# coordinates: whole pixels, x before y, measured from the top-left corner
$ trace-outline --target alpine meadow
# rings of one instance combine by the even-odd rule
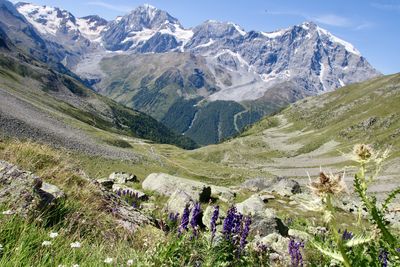
[[[397,47],[400,3],[396,1],[260,1],[234,2],[223,0],[215,2],[153,1],[149,5],[126,0],[106,1],[69,1],[39,0],[35,3],[0,0],[0,267],[29,266],[83,267],[88,266],[194,266],[198,267],[233,266],[271,266],[390,267],[400,266],[400,78]]]

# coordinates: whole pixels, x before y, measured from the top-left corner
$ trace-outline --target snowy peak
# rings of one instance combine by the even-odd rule
[[[349,52],[354,54],[358,56],[361,56],[361,54],[352,44],[337,37],[332,34],[326,30],[321,28],[317,26],[317,30],[320,37],[329,39],[330,42],[343,46]]]
[[[112,50],[132,50],[142,52],[165,52],[173,50],[183,51],[184,46],[192,37],[194,33],[190,30],[184,29],[178,20],[166,12],[146,4],[138,7],[126,16],[118,18],[109,24],[103,35],[103,40],[107,49]]]
[[[129,14],[123,17],[118,23],[123,23],[127,31],[140,31],[144,29],[156,29],[160,27],[164,24],[176,24],[180,25],[179,21],[173,17],[165,11],[156,8],[147,4],[145,4],[140,6],[135,9]]]
[[[77,31],[76,20],[72,14],[65,10],[60,9],[55,7],[43,6],[27,3],[19,3],[15,5],[19,12],[24,15],[27,20],[42,34],[56,36],[58,32],[67,31]]]
[[[107,20],[104,19],[96,15],[90,15],[92,16],[87,16],[80,18],[77,19],[77,25],[82,35],[88,39],[92,41],[99,41],[100,36],[101,32],[105,29],[108,23]]]

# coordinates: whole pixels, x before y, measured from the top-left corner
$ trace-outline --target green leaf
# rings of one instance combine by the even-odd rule
[[[339,261],[342,262],[344,262],[344,260],[340,252],[332,250],[328,248],[322,247],[324,246],[320,244],[313,241],[311,241],[312,245],[322,253],[329,257]]]
[[[353,247],[362,244],[370,242],[370,241],[374,239],[371,237],[359,236],[355,236],[350,240],[349,240],[344,244],[348,247]]]

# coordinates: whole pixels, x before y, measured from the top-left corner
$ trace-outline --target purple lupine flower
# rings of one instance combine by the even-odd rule
[[[219,215],[219,205],[215,206],[212,217],[210,222],[211,238],[211,244],[215,236],[216,230],[216,223],[218,219]]]
[[[196,237],[197,237],[197,232],[199,225],[198,221],[199,222],[201,218],[201,208],[200,203],[196,203],[195,205],[192,213],[192,217],[190,221],[190,224],[193,230],[193,236]]]
[[[349,231],[348,232],[346,228],[342,235],[342,239],[345,240],[349,240],[353,238],[353,233]]]
[[[400,248],[397,248],[396,251],[400,253]]]
[[[247,242],[246,240],[249,234],[251,222],[251,218],[252,217],[248,216],[245,221],[244,227],[242,233],[241,232],[240,246],[240,250],[243,250]]]
[[[224,220],[223,227],[223,233],[225,236],[225,238],[229,240],[234,227],[234,223],[236,211],[236,207],[234,206],[233,206],[227,211],[227,215]]]
[[[121,190],[119,188],[116,193],[117,193],[118,196],[121,196]]]
[[[291,257],[291,263],[293,267],[296,267],[303,266],[303,259],[300,248],[304,248],[304,243],[302,242],[296,242],[294,239],[290,239],[289,245],[288,247],[289,253]]]
[[[189,219],[190,215],[190,210],[188,206],[189,205],[186,205],[183,212],[181,220],[181,223],[178,229],[179,236],[180,235],[181,235],[183,230],[188,230]]]
[[[388,252],[386,250],[382,249],[380,249],[380,253],[378,257],[379,261],[382,263],[382,267],[387,267],[388,265]]]
[[[169,213],[168,218],[170,222],[176,223],[178,219],[179,215],[179,213]]]

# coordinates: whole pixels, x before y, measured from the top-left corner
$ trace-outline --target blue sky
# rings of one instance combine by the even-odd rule
[[[333,0],[329,1],[315,0],[234,0],[203,0],[199,1],[169,0],[93,0],[86,1],[78,0],[35,0],[31,2],[38,4],[55,6],[66,9],[78,17],[92,14],[96,14],[110,20],[119,15],[124,15],[142,3],[147,3],[164,10],[180,20],[184,27],[190,27],[195,26],[208,19],[234,22],[240,25],[246,30],[272,31],[301,23],[306,20],[315,22],[335,35],[353,44],[374,67],[385,74],[400,72],[400,0]]]

